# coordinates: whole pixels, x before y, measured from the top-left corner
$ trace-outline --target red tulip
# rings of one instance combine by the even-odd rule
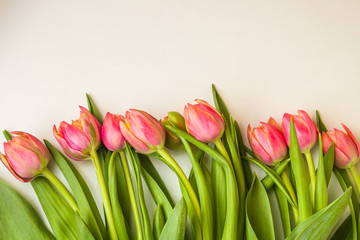
[[[108,112],[105,117],[104,120],[101,133],[103,143],[109,150],[114,151],[122,150],[124,147],[125,139],[120,129],[120,120],[121,116],[113,114],[112,114]]]

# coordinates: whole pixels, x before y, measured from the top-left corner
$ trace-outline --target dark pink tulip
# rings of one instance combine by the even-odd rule
[[[359,159],[360,153],[360,149],[358,143],[350,130],[346,126],[342,124],[343,128],[345,129],[346,133],[337,129],[331,130],[325,133],[324,131],[322,134],[323,150],[325,154],[330,147],[333,141],[335,146],[335,166],[338,168],[347,168],[355,164]]]
[[[80,106],[81,111],[79,119],[69,124],[63,121],[60,124],[58,130],[54,124],[53,131],[54,135],[56,139],[66,154],[66,155],[75,160],[85,160],[90,159],[90,151],[97,150],[101,143],[101,126],[97,119],[86,109]]]
[[[122,150],[124,147],[125,139],[120,129],[120,115],[118,115],[112,114],[108,112],[105,117],[104,120],[101,133],[103,143],[109,150],[114,151]]]
[[[165,139],[166,134],[164,129],[160,122],[147,113],[146,112],[134,109],[130,109],[130,110],[126,112],[125,117],[121,117],[120,126],[121,131],[126,140],[139,152],[145,154],[149,154],[163,148],[164,147]]]
[[[249,123],[247,132],[248,136],[248,139],[252,149],[257,158],[263,162],[268,165],[274,165],[284,159],[287,153],[287,147],[283,136],[280,130],[273,126],[274,121],[272,118],[268,121],[271,123],[263,123],[262,121],[260,125],[252,130]]]
[[[287,145],[290,146],[290,120],[292,117],[295,127],[297,136],[301,151],[304,153],[310,151],[311,149],[316,143],[318,139],[318,129],[315,123],[314,123],[306,112],[302,110],[298,110],[298,115],[293,115],[286,113],[284,114],[282,122],[282,132],[284,136]]]
[[[50,154],[45,146],[42,142],[32,135],[28,133],[22,132],[12,132],[13,139],[8,142],[5,142],[4,145],[5,155],[0,153],[0,158],[3,163],[14,176],[19,180],[23,182],[29,182],[37,176],[41,174],[44,168],[46,168],[50,158]]]
[[[185,122],[188,133],[195,137],[197,140],[208,143],[212,142],[216,140],[222,136],[225,128],[224,120],[219,112],[205,101],[201,100],[194,100],[198,103],[194,105],[188,104],[185,106],[184,113]]]

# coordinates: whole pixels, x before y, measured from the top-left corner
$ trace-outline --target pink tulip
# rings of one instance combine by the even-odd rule
[[[337,129],[331,130],[325,133],[325,132],[322,133],[323,149],[324,153],[326,153],[330,147],[333,141],[335,146],[335,166],[338,168],[347,168],[355,164],[359,160],[360,154],[360,149],[358,143],[350,130],[346,126],[342,124],[343,128],[345,129],[346,133]]]
[[[302,152],[309,152],[316,143],[318,138],[318,134],[319,132],[317,127],[315,123],[314,123],[306,112],[302,110],[298,110],[298,115],[293,115],[286,113],[284,114],[282,124],[282,132],[284,136],[287,145],[290,146],[290,120],[292,117],[294,124],[299,144]]]
[[[46,168],[50,158],[50,154],[45,146],[42,142],[32,135],[28,133],[22,132],[12,132],[13,138],[8,142],[4,143],[5,156],[0,153],[0,158],[3,163],[14,176],[19,180],[23,182],[28,182],[35,178],[36,176],[41,175],[42,171]]]
[[[188,103],[186,107],[185,105],[184,114],[185,122],[188,133],[195,137],[197,140],[208,143],[212,142],[220,138],[223,134],[225,127],[224,120],[219,112],[205,101],[201,100],[194,100],[198,103],[194,105]]]
[[[249,123],[247,132],[248,136],[248,139],[252,149],[257,158],[263,162],[268,165],[274,165],[284,159],[287,153],[287,147],[283,136],[280,130],[270,124],[277,123],[272,118],[266,123],[260,122],[260,125],[252,130]]]
[[[56,139],[66,154],[66,155],[75,160],[85,160],[90,159],[90,151],[97,150],[101,143],[101,126],[97,119],[86,109],[80,106],[81,111],[80,113],[80,117],[77,121],[72,121],[72,125],[62,121],[60,125],[58,130],[54,124],[53,131],[54,135]]]
[[[166,134],[164,129],[160,122],[147,113],[143,111],[131,109],[125,113],[125,117],[121,117],[120,126],[121,131],[126,140],[139,152],[145,154],[149,154],[163,148],[164,147],[165,139]]]
[[[104,120],[101,133],[103,143],[109,150],[114,151],[122,150],[124,147],[125,139],[120,129],[120,118],[122,118],[118,115],[112,114],[108,112],[105,117]]]

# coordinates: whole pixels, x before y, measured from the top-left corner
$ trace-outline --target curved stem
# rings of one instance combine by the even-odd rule
[[[201,216],[200,205],[196,195],[188,179],[180,167],[174,159],[169,155],[165,149],[161,149],[157,151],[164,159],[166,164],[176,173],[180,180],[183,184],[188,194],[200,223],[201,223]]]
[[[45,168],[42,173],[43,176],[45,177],[58,188],[62,195],[74,211],[79,213],[79,209],[77,203],[71,194],[68,190],[58,178],[47,168]]]
[[[106,217],[109,228],[110,234],[110,236],[112,240],[116,240],[118,239],[116,230],[113,216],[111,206],[109,195],[107,189],[102,171],[99,159],[96,150],[92,150],[90,153],[95,169],[99,185],[104,207]]]
[[[229,155],[225,147],[220,138],[219,138],[214,141],[215,146],[219,149],[218,150],[223,156],[232,169],[233,169],[233,166]]]
[[[137,237],[138,240],[142,240],[143,239],[141,223],[139,212],[136,199],[133,185],[126,156],[124,150],[123,150],[119,152],[121,160],[123,167],[125,178],[129,195],[134,217],[136,227]]]
[[[316,174],[313,160],[312,155],[310,151],[310,150],[304,153],[306,158],[309,172],[310,177],[311,193],[312,204],[314,208],[315,200],[315,194]]]
[[[353,166],[349,167],[349,169],[355,183],[356,187],[358,191],[359,196],[360,194],[360,178],[357,171],[355,167],[355,165],[351,165]]]

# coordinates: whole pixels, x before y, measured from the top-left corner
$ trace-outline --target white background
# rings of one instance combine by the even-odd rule
[[[104,115],[107,111],[122,114],[129,108],[143,109],[159,119],[174,110],[182,112],[185,104],[199,98],[212,102],[211,83],[215,84],[223,97],[235,119],[239,120],[244,136],[246,127],[250,123],[254,126],[272,116],[280,122],[284,112],[295,113],[297,109],[304,109],[314,118],[318,108],[328,128],[336,127],[341,128],[340,123],[345,123],[353,132],[356,138],[360,140],[359,104],[360,76],[360,2],[355,0],[303,1],[287,1],[283,0],[263,1],[197,0],[168,1],[162,0],[140,1],[41,1],[0,0],[0,66],[1,108],[0,129],[28,131],[41,139],[47,139],[56,144],[52,132],[52,125],[78,118],[80,105],[86,106],[85,92],[89,93]],[[41,212],[39,204],[30,185],[21,183],[8,173],[4,166],[0,166],[0,177],[24,195]],[[101,202],[94,170],[90,162],[75,163],[88,182],[100,206]],[[155,162],[175,197],[180,197],[176,179],[162,163]],[[341,193],[335,180],[331,181],[330,200],[334,199]],[[185,171],[189,172],[189,164],[185,157],[178,156]],[[50,163],[50,169],[61,178],[61,173]],[[281,232],[277,223],[277,233]]]

